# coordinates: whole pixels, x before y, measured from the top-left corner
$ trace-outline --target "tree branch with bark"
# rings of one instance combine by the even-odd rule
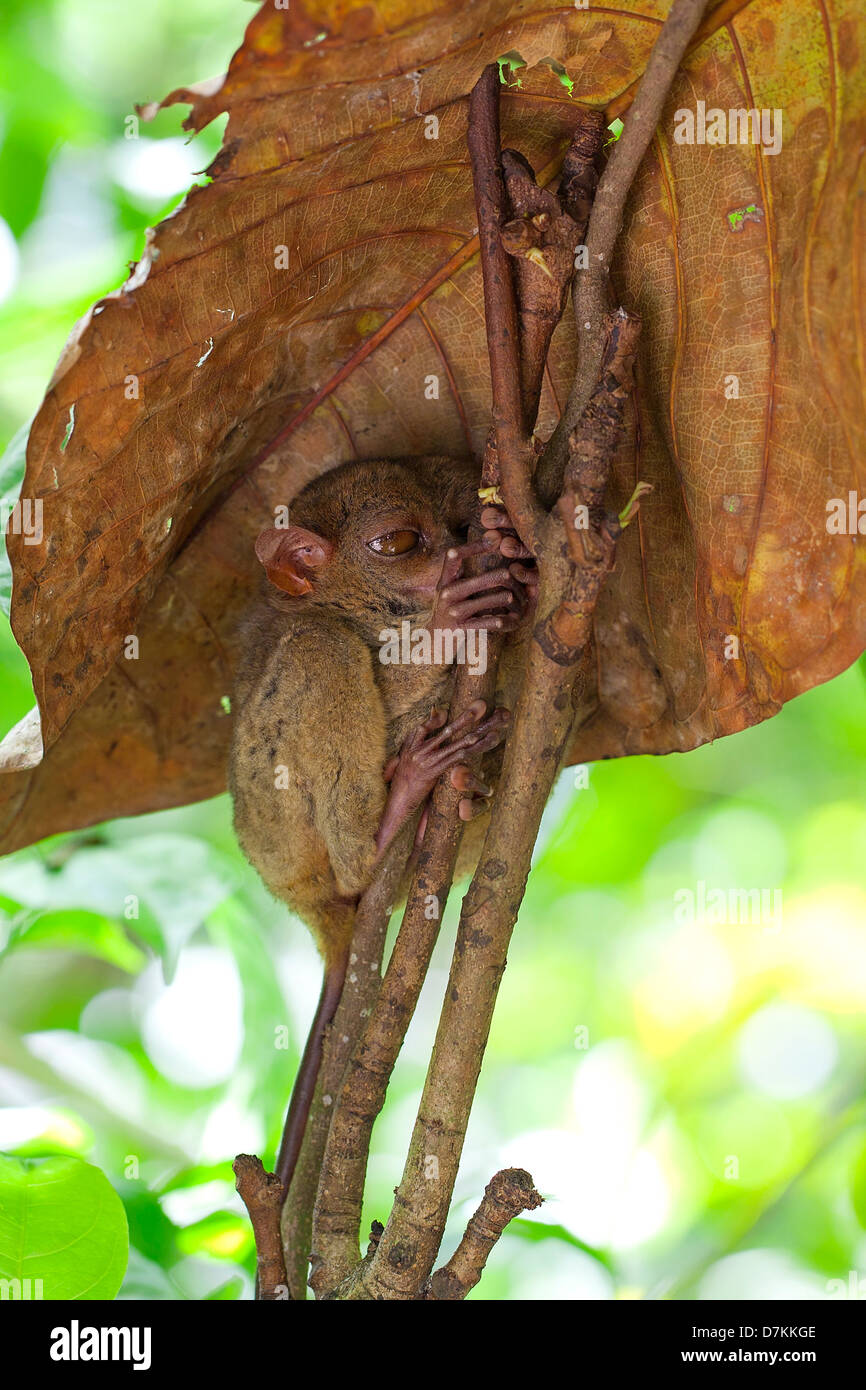
[[[705,10],[706,0],[674,0],[642,78],[620,139],[599,178],[599,154],[606,121],[598,111],[580,111],[556,194],[538,185],[526,160],[517,151],[499,151],[499,66],[486,67],[470,97],[468,138],[477,211],[492,392],[491,422],[478,493],[488,506],[503,507],[538,572],[538,601],[521,690],[508,739],[483,850],[461,909],[449,981],[404,1171],[385,1228],[376,1225],[365,1255],[360,1252],[360,1221],[371,1134],[428,968],[456,865],[463,825],[459,817],[460,793],[443,777],[435,789],[399,932],[383,978],[380,974],[382,944],[397,871],[385,865],[360,905],[344,995],[326,1042],[323,1072],[282,1222],[292,1295],[299,1298],[309,1249],[316,1297],[327,1299],[449,1300],[466,1297],[510,1218],[540,1202],[529,1174],[511,1169],[494,1176],[453,1257],[434,1274],[511,934],[521,905],[541,818],[572,732],[574,686],[591,651],[595,604],[615,561],[617,541],[640,505],[645,483],[617,510],[607,509],[606,493],[632,387],[640,320],[622,308],[609,308],[609,271],[627,196],[680,62]],[[560,425],[544,448],[534,437],[542,377],[552,336],[572,291],[580,360]],[[502,642],[496,639],[483,677],[459,667],[450,708],[452,719],[478,698],[492,700]],[[589,268],[574,272],[575,252],[585,237]],[[270,1251],[273,1220],[262,1227]],[[318,1185],[310,1235],[311,1194]]]

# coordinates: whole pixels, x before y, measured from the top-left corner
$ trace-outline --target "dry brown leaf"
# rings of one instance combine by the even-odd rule
[[[12,537],[14,631],[32,667],[47,753],[36,767],[8,771],[0,783],[2,849],[111,816],[184,803],[222,790],[236,625],[257,581],[252,540],[273,512],[315,474],[349,457],[480,450],[488,419],[489,391],[466,135],[467,95],[485,63],[513,50],[530,64],[503,93],[503,138],[553,178],[581,102],[623,111],[668,7],[663,0],[644,0],[638,12],[612,0],[599,12],[524,0],[430,3],[294,0],[288,12],[262,5],[223,83],[179,92],[196,130],[225,108],[231,116],[212,179],[155,231],[131,280],[88,313],[65,352],[31,432],[23,495],[44,499],[45,542],[29,547]],[[688,749],[766,718],[794,695],[842,671],[866,644],[863,549],[852,535],[827,535],[827,501],[858,490],[864,452],[864,186],[866,17],[858,0],[726,0],[705,19],[631,196],[616,279],[621,300],[644,317],[636,423],[610,491],[621,506],[639,476],[656,489],[625,538],[597,619],[597,689],[588,693],[573,760]],[[707,106],[781,109],[785,144],[777,156],[748,145],[679,145],[672,140],[675,110]],[[566,325],[557,332],[541,413],[550,430],[573,371],[573,335]],[[575,83],[571,97],[543,57],[562,62]],[[727,375],[739,377],[740,399],[725,399]],[[139,637],[138,660],[123,657],[127,635]],[[740,660],[725,659],[728,638],[739,639]],[[429,376],[439,377],[439,399],[424,391]],[[728,214],[752,206],[761,210],[739,222]]]

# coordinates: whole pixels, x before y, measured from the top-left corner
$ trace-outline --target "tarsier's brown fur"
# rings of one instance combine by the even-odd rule
[[[454,666],[381,664],[381,632],[408,619],[413,628],[429,624],[434,607],[435,583],[449,549],[465,543],[467,525],[478,515],[477,465],[442,458],[345,464],[310,483],[291,505],[291,526],[314,537],[310,551],[292,551],[288,593],[265,581],[265,594],[247,619],[233,698],[234,727],[229,767],[236,831],[241,847],[272,893],[297,913],[310,928],[323,955],[326,975],[340,976],[316,1019],[321,1033],[323,1013],[334,1010],[358,898],[371,879],[377,859],[376,839],[389,794],[383,770],[436,707],[448,709]],[[382,526],[410,524],[423,534],[423,554],[381,562],[363,539]],[[484,822],[472,821],[461,858],[461,869],[471,868],[480,847]],[[501,667],[501,704],[513,708],[518,659]],[[419,592],[407,592],[406,578],[418,578]],[[488,752],[485,777],[498,757]],[[270,548],[279,552],[279,538],[271,533]],[[282,584],[281,572],[268,568],[268,574]],[[311,565],[297,569],[298,554]]]

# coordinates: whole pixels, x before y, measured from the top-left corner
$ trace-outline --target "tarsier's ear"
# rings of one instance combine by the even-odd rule
[[[266,572],[269,581],[284,592],[297,596],[311,592],[313,587],[310,576],[313,571],[327,564],[333,552],[333,545],[318,534],[300,527],[268,528],[256,538],[255,551]]]

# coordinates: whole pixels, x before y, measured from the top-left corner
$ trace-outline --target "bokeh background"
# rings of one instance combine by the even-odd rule
[[[509,1227],[473,1297],[493,1299],[857,1297],[866,1269],[866,805],[866,673],[861,662],[832,683],[802,697],[765,725],[685,756],[612,762],[567,773],[550,803],[505,977],[454,1201],[452,1245],[493,1172],[505,1163],[528,1167],[548,1200],[538,1213]],[[253,1250],[228,1163],[239,1150],[273,1155],[284,1104],[319,988],[319,964],[303,927],[267,896],[235,847],[226,797],[55,838],[0,862],[0,1150],[19,1155],[71,1153],[101,1167],[121,1196],[130,1222],[131,1259],[121,1298],[250,1297]],[[220,147],[222,120],[188,141],[176,107],[126,139],[135,104],[223,70],[253,10],[244,0],[4,0],[0,100],[0,446],[31,419],[71,326],[95,298],[118,285],[143,247],[144,229],[168,213]],[[414,1119],[453,942],[453,905],[373,1143],[367,1215],[385,1220]],[[33,705],[29,674],[4,617],[0,621],[0,734]],[[713,909],[715,891],[769,890],[770,910],[744,921]]]

